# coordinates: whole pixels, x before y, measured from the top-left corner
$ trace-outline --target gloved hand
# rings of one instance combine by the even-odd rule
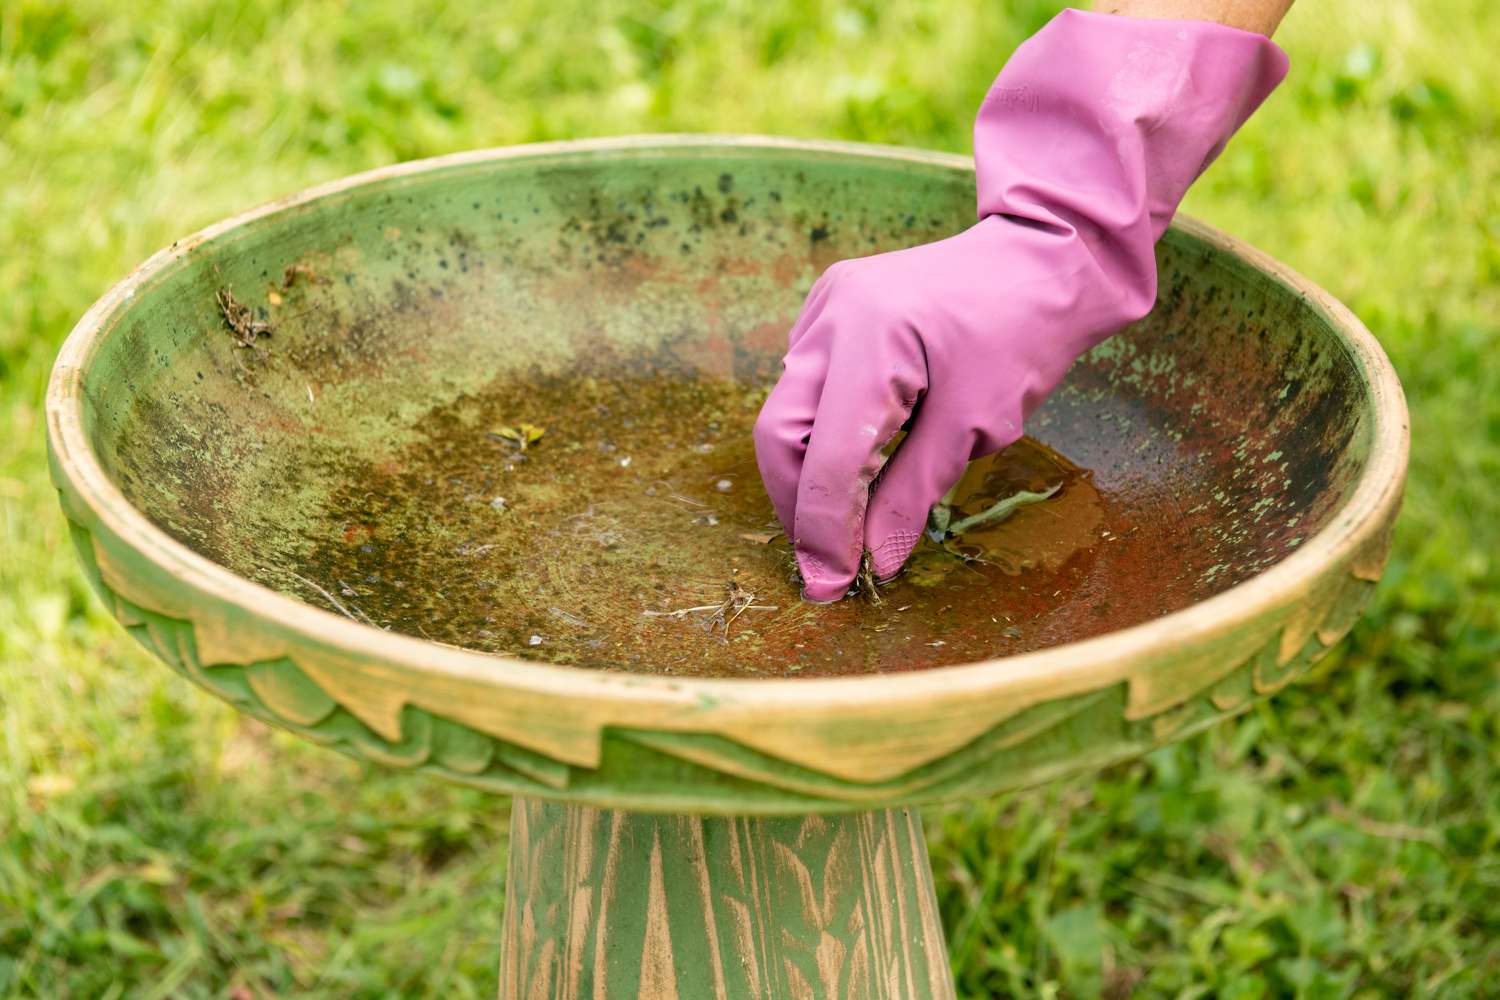
[[[1147,20],[1066,10],[1016,50],[982,102],[974,132],[979,224],[936,243],[835,264],[813,285],[790,337],[783,371],[754,428],[758,465],[778,517],[794,545],[808,600],[824,602],[844,597],[868,549],[877,579],[895,575],[920,537],[929,511],[975,458],[995,453],[1021,436],[1023,421],[1058,383],[1077,356],[1149,311],[1157,295],[1154,247],[1188,187],[1287,72],[1286,55],[1265,36],[1206,22]],[[882,450],[904,426],[908,434],[882,469]]]

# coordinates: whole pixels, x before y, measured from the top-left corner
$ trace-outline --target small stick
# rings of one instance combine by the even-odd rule
[[[359,619],[372,627],[379,627],[356,605],[351,601],[349,606]],[[348,592],[356,592],[354,588],[349,585],[341,579],[335,580],[342,589]]]
[[[746,611],[778,611],[780,606],[760,605],[755,603],[755,594],[740,587],[737,582],[731,580],[726,585],[724,599],[717,604],[701,605],[668,611],[645,610],[641,613],[647,617],[682,620],[693,614],[705,614],[701,624],[711,635],[718,632],[722,641],[726,642],[730,626]]]
[[[325,588],[293,571],[288,571],[294,577],[317,592],[332,604],[340,612],[345,616],[357,622],[361,621],[341,601]]]
[[[580,628],[586,630],[590,628],[589,623],[581,617],[568,612],[561,608],[557,607],[549,607],[548,610],[551,615],[559,620],[576,628]]]
[[[664,617],[681,618],[690,613],[716,610],[723,605],[704,605],[687,608],[670,611],[646,610],[642,612],[646,617]]]
[[[878,591],[878,582],[873,572],[872,555],[867,549],[862,556],[858,573],[856,577],[856,592],[866,597],[867,601],[873,606],[878,606],[883,603]]]

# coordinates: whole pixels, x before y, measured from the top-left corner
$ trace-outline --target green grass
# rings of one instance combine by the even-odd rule
[[[0,23],[0,994],[37,997],[492,996],[503,873],[503,801],[358,765],[252,723],[153,664],[86,594],[45,476],[40,399],[50,360],[70,325],[109,284],[158,247],[236,209],[316,182],[396,160],[517,141],[653,130],[762,131],[967,149],[971,113],[1007,51],[1055,9],[1046,2],[575,2],[455,3],[419,14],[392,0],[222,3],[166,0],[141,8],[98,0],[4,0]],[[1415,421],[1410,490],[1390,569],[1369,616],[1309,683],[1215,731],[1089,779],[930,816],[932,847],[953,957],[965,996],[1339,997],[1500,995],[1500,497],[1500,144],[1498,133],[1500,7],[1478,0],[1371,4],[1354,0],[1303,0],[1282,31],[1294,74],[1192,193],[1187,208],[1286,260],[1348,301],[1384,342],[1404,380]]]

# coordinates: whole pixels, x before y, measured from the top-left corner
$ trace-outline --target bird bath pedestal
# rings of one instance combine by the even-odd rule
[[[954,995],[919,817],[914,809],[886,809],[843,815],[791,817],[715,817],[647,814],[518,798],[513,807],[500,994],[506,997],[950,997]]]

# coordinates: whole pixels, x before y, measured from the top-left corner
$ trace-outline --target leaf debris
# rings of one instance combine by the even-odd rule
[[[938,541],[957,536],[969,531],[1004,521],[1022,507],[1042,502],[1057,494],[1062,487],[1060,482],[1041,492],[1021,491],[1001,499],[985,510],[957,521],[952,521],[951,499],[945,497],[943,502],[934,507],[929,517],[929,534]]]
[[[513,426],[503,426],[498,428],[493,432],[494,436],[514,445],[523,452],[542,439],[546,432],[546,427],[523,422]]]
[[[302,263],[296,263],[284,268],[281,285],[282,290],[288,290],[293,287],[299,277],[312,284],[325,285],[330,283],[330,279],[318,273],[309,265]]]
[[[768,544],[778,537],[782,533],[778,531],[774,532],[743,532],[737,536],[742,540],[757,544]]]

